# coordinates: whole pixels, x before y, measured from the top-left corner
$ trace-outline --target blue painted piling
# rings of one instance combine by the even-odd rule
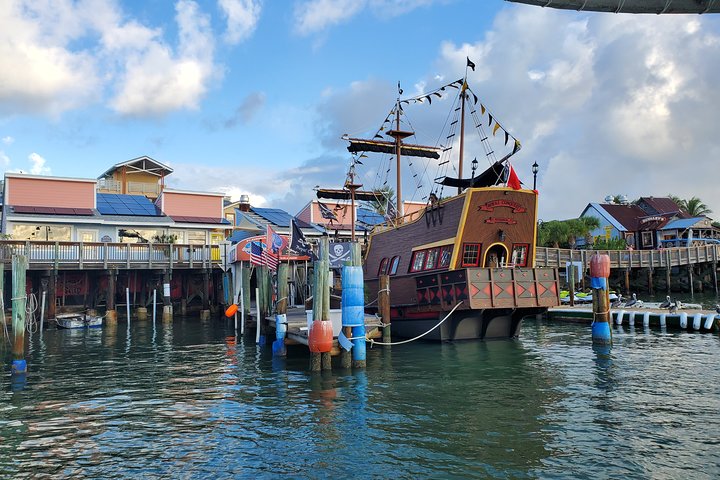
[[[593,307],[592,340],[594,345],[612,345],[612,331],[610,323],[610,309],[607,285],[607,280],[610,270],[609,266],[610,262],[609,256],[596,254],[591,257],[590,262],[591,287],[593,290]]]
[[[366,359],[365,329],[364,318],[364,288],[362,267],[358,266],[344,266],[342,270],[342,327],[341,335],[344,335],[348,328],[351,329],[352,341],[352,363],[354,368],[364,368]]]

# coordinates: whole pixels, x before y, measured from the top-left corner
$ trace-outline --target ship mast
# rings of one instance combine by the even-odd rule
[[[460,94],[461,100],[460,134],[459,151],[459,157],[458,178],[463,179],[464,140],[465,109],[465,92],[467,88],[467,70],[466,75],[464,79]],[[462,193],[463,188],[458,186],[458,194]]]

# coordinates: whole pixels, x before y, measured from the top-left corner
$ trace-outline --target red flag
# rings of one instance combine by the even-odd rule
[[[522,187],[521,188],[521,183],[519,179],[512,166],[513,165],[509,165],[509,173],[507,183],[508,186],[516,190],[520,190]]]

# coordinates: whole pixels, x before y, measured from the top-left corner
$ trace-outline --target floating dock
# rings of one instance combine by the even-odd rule
[[[611,310],[610,315],[614,325],[625,325],[660,328],[701,332],[720,332],[720,314],[714,312],[694,309],[682,310],[672,313],[665,309],[641,308],[635,309],[631,308],[627,309],[619,308]],[[547,318],[554,320],[590,324],[593,320],[592,307],[578,307],[560,306],[549,308]]]

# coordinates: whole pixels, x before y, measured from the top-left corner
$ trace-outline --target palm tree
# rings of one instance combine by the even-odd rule
[[[670,194],[669,196],[680,208],[693,217],[705,216],[713,212],[712,210],[697,197],[693,197],[688,200],[682,199],[674,195]]]
[[[395,203],[395,197],[394,190],[390,186],[386,186],[381,188],[372,190],[377,195],[377,200],[369,202],[372,209],[377,213],[384,216],[387,212],[387,207],[389,203]]]
[[[697,197],[693,197],[685,202],[683,206],[687,213],[694,217],[705,216],[713,212],[712,210]]]

